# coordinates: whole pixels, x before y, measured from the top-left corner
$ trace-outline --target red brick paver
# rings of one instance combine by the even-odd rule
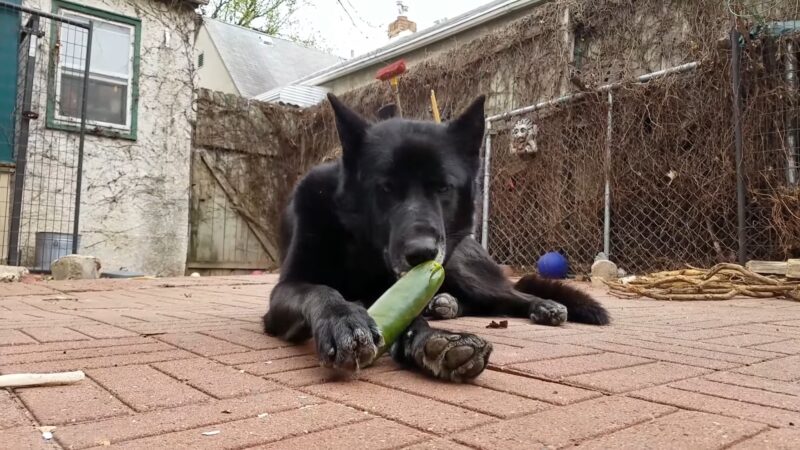
[[[740,420],[728,418],[721,418],[717,416],[703,413],[687,411],[682,411],[661,418],[613,433],[591,441],[577,447],[579,449],[631,449],[656,448],[684,449],[689,450],[716,449],[736,442],[744,438],[750,437],[767,428],[766,426]]]
[[[556,328],[533,325],[522,319],[510,319],[508,329],[486,329],[489,318],[466,318],[434,324],[440,327],[481,334],[496,345],[490,367],[476,381],[460,385],[444,383],[406,371],[385,357],[356,377],[343,378],[319,366],[311,344],[292,345],[262,334],[260,322],[275,275],[12,284],[0,294],[0,373],[84,370],[88,379],[74,385],[0,390],[0,438],[3,448],[246,448],[277,449],[312,448],[458,450],[473,448],[503,449],[576,446],[582,448],[790,449],[800,443],[800,302],[742,299],[720,302],[677,303],[616,299],[595,291],[615,318],[608,328],[569,324]],[[53,440],[43,440],[40,426],[56,426]]]
[[[84,382],[69,385],[46,387],[33,387],[17,390],[17,395],[42,425],[56,425],[79,422],[127,414],[132,411],[110,393],[104,390],[88,379]]]

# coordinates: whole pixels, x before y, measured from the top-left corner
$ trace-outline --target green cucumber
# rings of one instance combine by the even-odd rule
[[[399,337],[408,326],[420,315],[436,293],[444,281],[444,268],[438,262],[429,261],[416,266],[403,276],[391,287],[368,309],[368,313],[376,323],[383,337],[383,344],[378,350],[375,359],[382,355]]]

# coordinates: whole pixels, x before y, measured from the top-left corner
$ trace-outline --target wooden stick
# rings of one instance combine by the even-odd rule
[[[49,373],[38,374],[30,373],[0,375],[0,388],[31,386],[36,386],[55,385],[76,383],[84,379],[86,375],[81,371],[75,371],[73,372]]]

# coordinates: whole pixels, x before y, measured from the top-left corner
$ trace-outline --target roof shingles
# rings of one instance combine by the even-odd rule
[[[305,47],[288,40],[271,36],[246,28],[228,24],[212,19],[205,18],[204,21],[210,36],[241,95],[245,97],[253,97],[277,87],[287,85],[293,81],[314,72],[337,63],[342,60],[336,56],[311,48]]]

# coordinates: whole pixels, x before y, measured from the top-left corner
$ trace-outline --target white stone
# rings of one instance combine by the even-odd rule
[[[28,270],[24,267],[14,266],[0,266],[0,282],[12,282],[19,281],[23,276],[29,274]]]
[[[98,279],[101,266],[99,259],[93,256],[77,255],[68,255],[60,258],[51,265],[51,271],[52,275],[55,280],[67,280],[90,279]]]
[[[599,278],[607,281],[617,279],[618,275],[618,269],[615,263],[611,261],[607,260],[596,260],[592,265],[591,270],[591,274],[592,278]]]

